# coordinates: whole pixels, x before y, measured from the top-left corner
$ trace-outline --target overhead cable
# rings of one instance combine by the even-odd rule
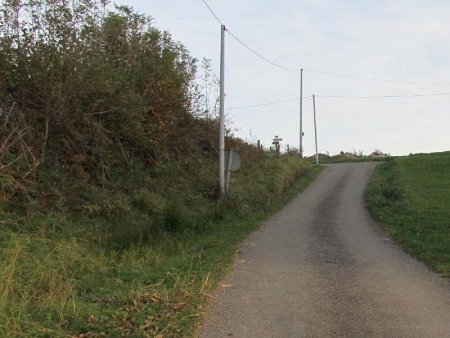
[[[450,86],[450,83],[425,83],[412,81],[394,80],[389,79],[375,78],[363,76],[353,75],[338,73],[303,68],[303,70],[313,73],[344,78],[355,79],[359,80],[401,84],[416,85],[441,86]],[[239,43],[258,57],[268,63],[280,69],[287,71],[293,71],[297,72],[301,70],[301,68],[293,68],[284,66],[277,63],[264,56],[252,48],[229,30],[227,27],[226,30],[230,36],[236,40]],[[202,1],[217,21],[222,25],[224,24],[208,4],[206,0],[202,0]]]
[[[441,86],[450,86],[450,83],[426,83],[409,81],[395,80],[383,79],[375,78],[360,76],[343,74],[337,73],[320,71],[316,70],[307,69],[303,69],[304,71],[308,71],[312,73],[320,74],[338,77],[356,79],[360,80],[373,81],[379,82],[396,83],[402,84],[419,85]]]
[[[279,104],[293,102],[298,101],[301,99],[299,98],[293,98],[291,99],[283,100],[264,103],[251,105],[245,106],[241,106],[229,107],[228,110],[232,110],[245,109],[257,107],[273,105]],[[306,96],[308,97],[303,97],[303,99],[311,98],[313,96]]]
[[[228,34],[232,37],[238,42],[250,51],[263,60],[274,66],[287,71],[293,71],[297,72],[301,70],[298,68],[292,68],[286,67],[276,63],[265,57],[246,44],[230,31],[227,29]]]
[[[329,95],[316,95],[316,97],[321,98],[333,98],[354,99],[374,99],[395,98],[406,98],[423,97],[444,96],[449,96],[450,92],[445,92],[443,93],[419,94],[405,95],[393,95],[371,96],[351,96]]]
[[[223,23],[215,13],[205,0],[202,0],[203,2],[209,10],[211,13],[220,24],[223,25]]]
[[[284,70],[291,71],[300,71],[300,69],[291,68],[283,66],[272,61],[256,51],[231,32],[228,28],[226,28],[226,32],[239,43],[257,56],[263,60],[276,67]],[[203,2],[214,17],[220,24],[225,26],[221,19],[215,14],[215,13],[205,0],[201,0]]]
[[[421,94],[403,95],[393,95],[371,96],[356,96],[334,95],[316,95],[316,98],[331,98],[354,99],[377,99],[400,98],[407,98],[422,97],[445,96],[450,96],[450,92],[446,92],[442,93]],[[280,104],[298,101],[301,99],[299,98],[291,98],[293,99],[282,100],[244,106],[236,106],[227,108],[227,110],[236,110],[252,108]],[[312,98],[312,95],[308,96],[302,98],[307,99]]]

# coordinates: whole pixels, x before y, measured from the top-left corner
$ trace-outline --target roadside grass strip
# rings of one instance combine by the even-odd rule
[[[231,264],[239,242],[258,227],[259,223],[276,211],[300,192],[320,173],[321,167],[312,166],[297,158],[284,158],[280,160],[266,159],[256,166],[262,166],[259,172],[252,166],[237,174],[233,183],[234,192],[227,202],[223,214],[206,224],[203,218],[194,219],[190,227],[172,231],[161,231],[151,242],[138,245],[129,245],[119,248],[111,247],[107,241],[98,239],[101,235],[92,216],[75,217],[69,214],[56,214],[38,215],[31,219],[33,232],[18,225],[27,220],[10,213],[1,212],[0,245],[0,337],[182,337],[194,335],[205,304],[212,299],[211,292]],[[127,227],[140,220],[136,210],[125,213],[119,217],[107,218],[118,223],[108,231],[121,231],[120,227]],[[179,223],[196,215],[183,213]],[[260,203],[261,194],[266,198],[271,198],[264,204]],[[200,228],[194,227],[197,222],[203,222]],[[142,223],[148,219],[141,215]],[[195,205],[199,208],[205,205]]]

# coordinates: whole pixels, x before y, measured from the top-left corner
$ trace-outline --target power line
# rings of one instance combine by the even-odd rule
[[[261,59],[274,66],[283,70],[289,71],[293,71],[297,72],[300,71],[300,68],[292,68],[286,67],[276,63],[265,57],[246,44],[230,31],[227,29],[228,34],[232,37],[243,46],[253,53],[254,54]]]
[[[258,57],[272,65],[279,68],[283,70],[292,71],[300,71],[300,69],[291,68],[283,66],[272,61],[256,51],[231,32],[227,27],[225,31],[239,43],[250,51]],[[203,2],[214,17],[221,25],[225,25],[226,26],[215,13],[205,0],[201,0]]]
[[[450,86],[450,83],[426,83],[409,81],[395,80],[383,79],[367,77],[363,76],[351,75],[337,73],[321,71],[308,69],[304,69],[304,71],[310,71],[308,72],[319,74],[333,76],[337,77],[355,79],[369,81],[383,82],[392,83],[406,84],[413,85],[419,85],[440,86]]]
[[[294,98],[290,99],[277,101],[274,101],[265,103],[257,104],[245,106],[238,106],[226,108],[229,110],[233,110],[246,109],[250,108],[266,106],[280,104],[284,103],[295,102],[300,100],[300,98]],[[306,96],[308,97],[303,97],[303,99],[311,98],[313,96]]]
[[[370,96],[356,96],[334,95],[316,95],[316,98],[331,98],[354,99],[377,99],[400,98],[406,98],[423,97],[446,96],[450,96],[450,92],[446,92],[442,93],[421,94],[403,95],[392,95]],[[299,101],[301,98],[293,98],[291,99],[282,100],[278,101],[274,101],[263,103],[251,105],[243,106],[236,106],[227,108],[228,111],[235,110],[246,109],[265,106],[274,105],[292,102]],[[311,95],[309,96],[303,97],[303,99],[308,99],[314,97]]]
[[[423,94],[401,95],[393,95],[371,96],[351,96],[329,95],[316,95],[316,97],[323,98],[334,98],[355,99],[374,99],[395,98],[406,98],[423,97],[444,96],[449,96],[450,94],[449,92],[446,92],[442,93]]]
[[[252,105],[243,106],[229,107],[228,110],[232,110],[245,109],[257,107],[273,105],[291,102],[298,101],[299,99],[300,98],[295,98],[293,99],[284,100],[280,101],[276,101],[264,103]]]
[[[359,80],[401,84],[416,85],[443,86],[450,86],[450,83],[426,83],[410,81],[396,80],[385,79],[368,77],[365,76],[353,75],[316,70],[305,68],[303,70],[313,73],[344,78],[354,79]],[[226,32],[239,43],[259,58],[272,65],[280,69],[287,71],[294,71],[296,72],[301,70],[300,68],[292,68],[281,65],[275,62],[264,56],[251,47],[234,34],[226,27]],[[223,21],[219,18],[206,1],[207,0],[202,0],[202,1],[217,21],[222,25],[224,25]],[[427,96],[438,96],[444,94],[440,94],[424,95],[400,96],[381,96],[386,98],[391,97],[404,97]],[[365,97],[346,97],[349,98],[367,98]],[[366,97],[369,98],[375,98],[373,97]]]
[[[203,2],[209,10],[211,13],[215,18],[221,25],[225,25],[223,23],[215,13],[205,0],[202,0]]]

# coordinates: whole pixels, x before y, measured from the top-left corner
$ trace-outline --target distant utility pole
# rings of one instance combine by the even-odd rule
[[[224,25],[221,25],[221,45],[220,68],[220,125],[219,148],[219,153],[220,189],[222,198],[225,194],[225,160],[224,156],[225,144],[224,121],[224,104],[225,94],[224,87],[225,65],[225,33],[226,29]]]
[[[303,157],[303,143],[302,141],[303,137],[302,118],[302,112],[303,92],[303,69],[301,69],[300,72],[300,134],[299,149],[299,153],[300,157]]]
[[[316,164],[319,164],[318,148],[317,135],[317,131],[316,114],[316,108],[315,99],[315,95],[313,95],[313,102],[314,120],[315,138],[316,157]]]

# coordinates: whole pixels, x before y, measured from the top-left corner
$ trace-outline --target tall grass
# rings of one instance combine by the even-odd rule
[[[213,189],[208,172],[215,178],[215,165],[208,161],[186,164],[182,171],[170,170],[127,194],[119,189],[114,196],[89,187],[100,194],[87,196],[83,207],[70,212],[66,209],[46,213],[33,207],[23,215],[10,210],[0,213],[0,283],[0,336],[17,337],[47,336],[52,337],[83,336],[149,336],[182,337],[194,330],[205,303],[211,299],[211,290],[232,260],[238,242],[247,234],[256,228],[259,221],[281,206],[289,196],[293,196],[311,180],[318,171],[301,159],[288,157],[278,160],[267,156],[244,162],[242,169],[233,176],[231,197],[219,202],[212,200]],[[204,176],[191,176],[191,171],[202,171]],[[151,189],[158,181],[160,189]],[[172,194],[177,191],[175,185],[180,193],[176,197]]]
[[[12,335],[15,331],[19,337],[25,334],[23,323],[31,324],[35,329],[44,328],[50,330],[55,329],[51,322],[63,322],[67,317],[75,314],[76,309],[74,305],[75,279],[74,264],[77,260],[80,250],[75,242],[53,241],[46,238],[28,235],[18,235],[10,234],[10,239],[1,244],[1,254],[2,262],[0,270],[0,313],[2,318],[0,326],[0,332],[6,335]],[[6,230],[1,230],[3,236]]]

